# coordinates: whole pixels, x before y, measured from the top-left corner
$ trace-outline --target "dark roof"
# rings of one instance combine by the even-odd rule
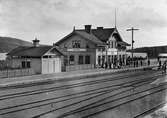
[[[92,42],[96,44],[97,44],[101,45],[106,44],[100,40],[95,36],[91,33],[90,34],[84,31],[75,31],[75,32],[84,38],[86,38],[86,39],[91,41]]]
[[[127,43],[123,41],[123,40],[116,28],[101,28],[99,29],[91,29],[91,33],[88,33],[84,30],[86,29],[79,29],[75,30],[71,33],[63,38],[64,39],[59,40],[56,44],[58,45],[64,41],[68,38],[75,34],[79,35],[86,39],[91,41],[92,42],[96,44],[103,45],[105,45],[110,37],[113,36],[115,37],[118,42],[123,42],[119,44],[122,44],[127,46],[131,45]],[[116,32],[116,33],[114,32],[115,30]]]
[[[8,53],[8,55],[13,56],[24,56],[37,57],[41,57],[42,56],[51,49],[53,48],[53,46],[42,46],[36,47],[32,46],[34,47],[30,46],[32,47],[26,46],[21,46],[19,47],[14,49]],[[62,55],[62,53],[54,47],[55,48],[58,53]]]
[[[105,42],[109,39],[113,32],[114,32],[115,28],[105,28],[101,29],[93,29],[91,30],[94,35],[102,41]]]
[[[106,44],[100,40],[95,36],[92,34],[90,34],[86,32],[83,30],[76,30],[74,31],[63,38],[57,42],[56,41],[56,45],[58,45],[64,41],[68,38],[71,37],[71,36],[76,34],[92,42],[96,44],[102,45]]]
[[[106,43],[111,36],[114,36],[115,37],[117,41],[122,42],[123,40],[116,28],[105,28],[101,29],[91,29],[91,35],[95,36],[95,37],[104,43]],[[79,31],[82,32],[80,31],[87,33],[85,34],[90,34],[88,33],[83,29],[79,29],[81,30],[77,30],[75,31]],[[115,31],[117,32],[114,32]]]

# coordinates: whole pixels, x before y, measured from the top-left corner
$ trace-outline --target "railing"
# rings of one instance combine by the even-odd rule
[[[12,77],[25,76],[33,75],[36,73],[32,70],[34,69],[28,68],[24,69],[10,69],[0,70],[0,78],[8,78]]]

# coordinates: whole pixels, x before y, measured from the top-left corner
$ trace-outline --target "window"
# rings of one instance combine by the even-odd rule
[[[73,41],[72,42],[72,47],[75,48],[80,48],[80,41],[79,40],[75,40]]]
[[[26,68],[26,62],[24,61],[22,61],[22,68]]]
[[[70,57],[69,61],[70,65],[73,65],[75,60],[74,57],[74,55],[70,55]]]
[[[85,64],[90,64],[90,56],[88,55],[86,56],[85,57]]]
[[[31,61],[27,61],[27,68],[30,68],[31,67],[30,62]]]
[[[83,57],[84,56],[80,55],[79,56],[78,64],[83,64]]]
[[[113,41],[111,43],[111,48],[114,48]]]
[[[22,68],[30,68],[31,66],[30,61],[22,61]]]

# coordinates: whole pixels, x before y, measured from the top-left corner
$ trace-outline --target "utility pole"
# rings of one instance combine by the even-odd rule
[[[138,30],[140,29],[136,29],[132,27],[132,28],[125,30],[127,31],[131,31],[132,33],[132,51],[131,49],[132,57],[132,62],[133,60],[133,50],[134,46],[133,48],[134,44],[133,46],[134,42],[134,31]]]
[[[117,28],[117,12],[115,7],[115,20],[114,18],[115,22],[115,28]]]

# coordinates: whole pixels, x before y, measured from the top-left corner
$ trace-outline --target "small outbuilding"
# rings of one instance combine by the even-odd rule
[[[37,74],[43,74],[54,73],[61,72],[61,66],[62,64],[61,59],[63,55],[55,46],[40,46],[39,44],[39,40],[35,39],[34,41],[33,39],[33,46],[21,46],[14,49],[7,54],[10,61],[10,65],[8,65],[12,68],[32,68],[36,75]]]
[[[158,56],[158,60],[161,60],[163,62],[167,60],[167,53],[159,53]]]
[[[133,57],[146,59],[148,56],[146,52],[133,52]],[[128,51],[126,52],[127,56],[131,58],[132,56],[132,52]]]

